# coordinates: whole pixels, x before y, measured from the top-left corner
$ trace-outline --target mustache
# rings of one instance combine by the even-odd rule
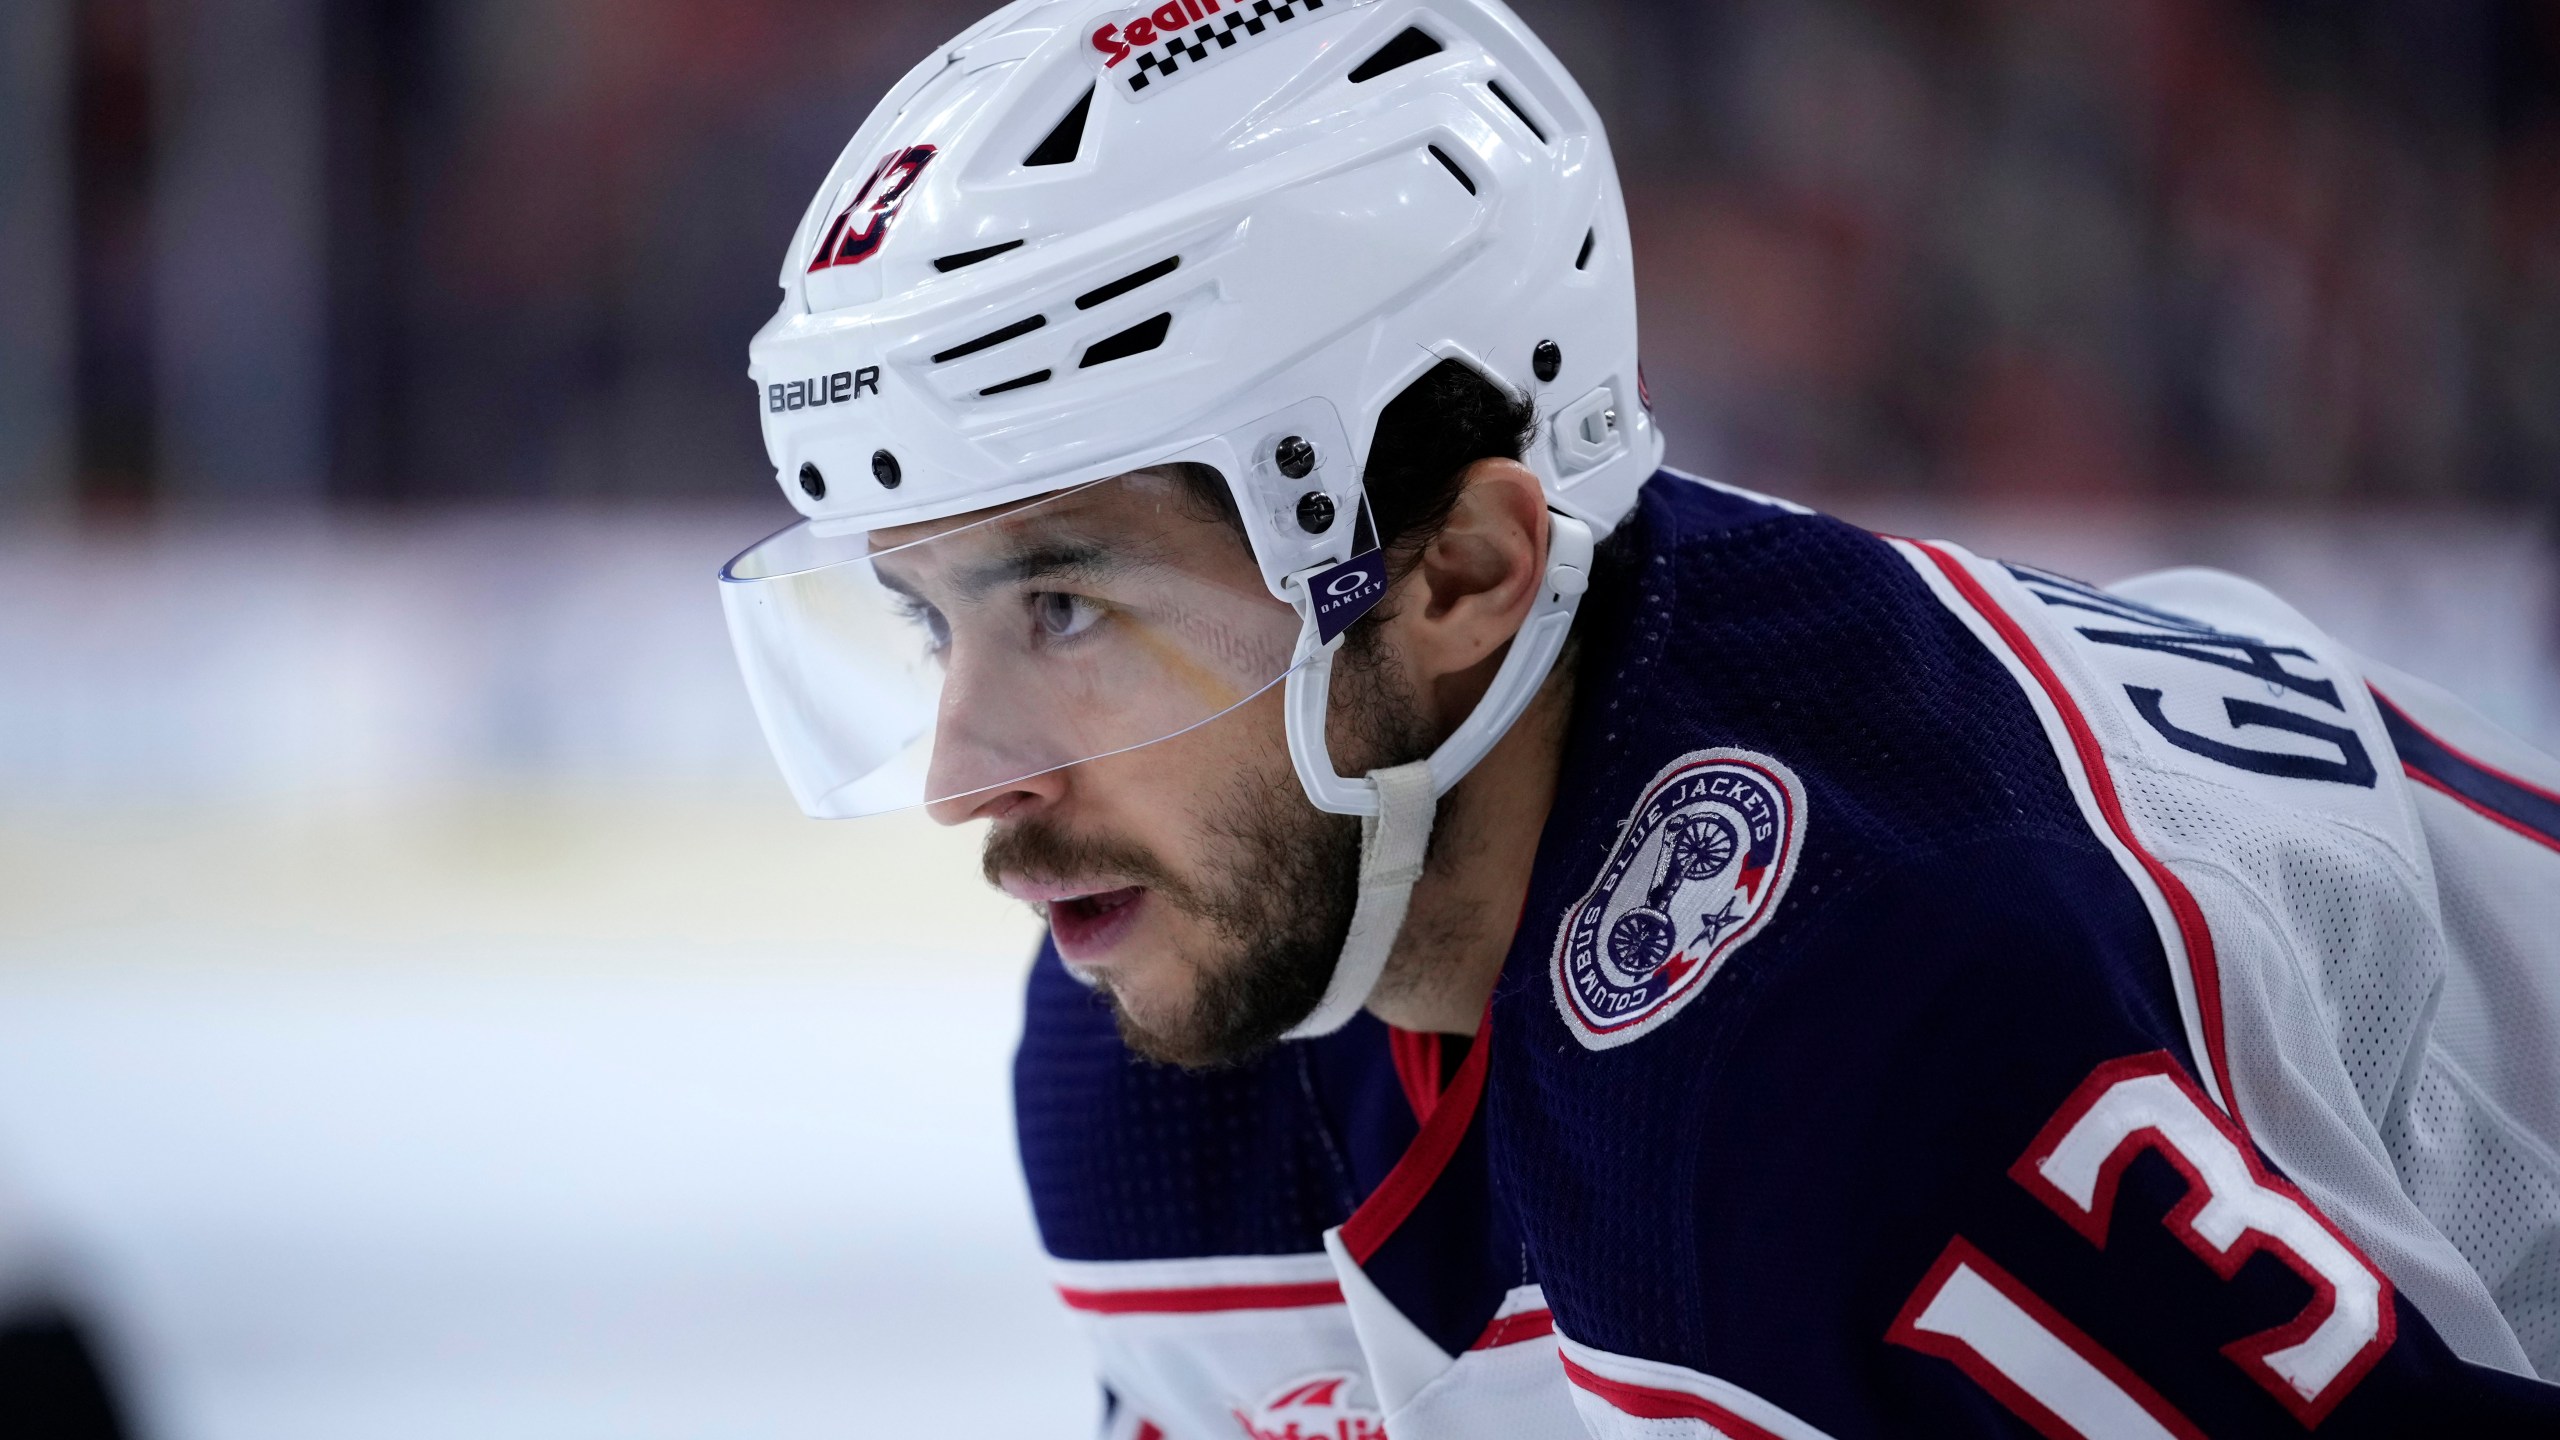
[[[1034,818],[994,829],[982,850],[982,875],[994,886],[1008,873],[1049,881],[1105,875],[1162,892],[1180,904],[1185,888],[1152,852],[1132,843],[1074,834],[1046,820]]]

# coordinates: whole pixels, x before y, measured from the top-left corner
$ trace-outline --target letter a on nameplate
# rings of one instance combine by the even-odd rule
[[[1314,605],[1320,643],[1329,644],[1377,604],[1386,591],[1386,567],[1383,552],[1374,549],[1314,574],[1307,583]]]

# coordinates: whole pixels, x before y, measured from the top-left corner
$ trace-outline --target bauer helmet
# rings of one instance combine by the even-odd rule
[[[1619,522],[1662,447],[1641,396],[1628,228],[1601,122],[1565,69],[1498,0],[1177,0],[1135,9],[1083,0],[1019,0],[940,47],[890,90],[834,164],[783,258],[781,307],[749,350],[768,455],[801,521],[736,557],[720,576],[727,619],[760,720],[795,797],[810,815],[833,818],[958,797],[1181,733],[1283,684],[1292,763],[1315,806],[1368,817],[1369,845],[1418,852],[1434,800],[1467,773],[1527,706],[1563,647],[1597,539]],[[1345,631],[1386,591],[1360,476],[1380,412],[1416,378],[1451,359],[1535,405],[1543,426],[1528,456],[1552,514],[1546,584],[1476,711],[1401,786],[1336,772],[1323,726],[1332,658]],[[1219,561],[1183,543],[1194,510],[1171,475],[1215,473],[1246,543]],[[1091,584],[1094,606],[1025,586],[1070,571]]]

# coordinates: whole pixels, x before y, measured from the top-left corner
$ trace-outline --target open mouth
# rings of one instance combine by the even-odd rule
[[[1146,892],[1142,886],[1125,888],[1049,900],[1046,905],[1052,936],[1064,960],[1086,965],[1100,959],[1135,923],[1143,909]]]

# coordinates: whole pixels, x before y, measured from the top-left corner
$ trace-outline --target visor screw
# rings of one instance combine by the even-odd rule
[[[1274,463],[1284,476],[1291,479],[1302,479],[1313,470],[1317,459],[1314,447],[1302,437],[1293,435],[1280,440],[1274,450]]]
[[[1540,382],[1552,382],[1560,371],[1563,357],[1560,347],[1553,340],[1541,340],[1533,351],[1533,372]]]
[[[871,461],[872,473],[879,484],[885,489],[895,489],[900,485],[902,477],[901,467],[893,453],[886,449],[875,450]]]
[[[799,467],[798,480],[800,488],[813,500],[822,500],[826,493],[826,484],[820,469],[813,462],[805,462]]]
[[[1310,491],[1300,497],[1296,506],[1296,516],[1301,528],[1311,534],[1322,534],[1331,528],[1336,516],[1335,502],[1322,491]]]

